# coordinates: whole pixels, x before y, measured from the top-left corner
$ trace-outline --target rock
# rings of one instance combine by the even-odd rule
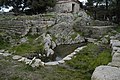
[[[119,33],[115,35],[114,38],[118,40],[120,40],[120,33]]]
[[[55,45],[66,44],[71,44],[83,42],[85,41],[83,37],[82,37],[77,33],[76,33],[71,25],[71,23],[64,22],[60,22],[62,23],[59,23],[55,25],[51,28],[49,29],[49,33],[53,36],[54,42],[57,44]],[[75,34],[75,37],[72,38],[72,36],[74,36]]]
[[[75,49],[74,52],[79,52],[80,50],[79,49]]]
[[[88,46],[83,46],[76,49],[82,50],[84,48]]]
[[[115,42],[119,42],[119,40],[110,40],[110,45],[111,45]]]
[[[67,56],[62,59],[65,61],[73,59],[72,58]]]
[[[21,58],[22,58],[22,56],[16,55],[12,57],[12,59],[17,60]]]
[[[104,37],[102,38],[101,39],[102,43],[107,44],[109,41]]]
[[[106,66],[100,66],[96,68],[92,75],[91,80],[120,80],[120,69],[116,67]]]
[[[118,67],[120,66],[120,62],[111,62],[107,64],[109,65],[107,66]]]
[[[53,49],[57,46],[56,45],[54,41],[53,42],[51,37],[50,34],[43,34],[42,37],[43,35],[44,47],[44,48],[47,54],[47,57],[49,57],[49,56],[54,54],[54,51],[52,50]],[[52,49],[50,48],[52,47]]]
[[[60,61],[57,62],[61,64],[65,63],[65,61],[64,60],[60,60]]]
[[[26,63],[24,64],[30,64],[32,60],[28,59],[24,57],[23,57],[17,61],[24,62]]]
[[[5,50],[0,50],[0,54],[1,53],[5,52]]]
[[[115,52],[112,58],[112,60],[111,65],[114,66],[120,67],[120,53],[116,52]]]
[[[48,62],[44,64],[46,65],[50,65],[48,66],[53,65],[58,65],[59,64],[58,61],[54,61],[56,62]]]
[[[75,54],[71,54],[67,55],[67,56],[72,58],[74,55]]]
[[[49,57],[49,56],[54,54],[54,51],[52,49],[48,49],[47,52],[47,57]]]
[[[112,40],[115,40],[117,38],[114,36],[110,36],[111,41]]]
[[[53,50],[56,46],[56,44],[53,40],[52,42],[52,46],[51,44],[52,48]]]
[[[75,18],[73,14],[69,13],[60,13],[56,15],[56,23],[66,22],[70,22],[69,23],[73,21]]]
[[[23,57],[22,58],[18,60],[18,61],[22,62],[27,58]]]
[[[116,42],[115,41],[112,45],[113,48],[115,46],[118,47],[120,46],[120,41]]]
[[[84,10],[81,10],[78,12],[78,16],[84,18],[90,19],[90,16],[89,18],[87,14]]]
[[[84,47],[80,47],[74,50],[74,52],[78,52],[87,46],[82,46]]]
[[[78,53],[75,52],[70,53],[74,55]]]
[[[120,47],[113,47],[112,50],[112,54],[113,56],[115,52],[119,52],[118,53],[120,52]]]
[[[96,20],[91,20],[90,23],[91,26],[109,26],[110,25],[115,26],[112,22],[108,21],[104,21]]]
[[[12,55],[9,53],[3,53],[4,54],[2,55],[6,57]]]
[[[0,52],[0,55],[4,54]]]
[[[27,37],[26,38],[22,38],[20,39],[20,43],[24,43],[28,40]]]
[[[25,58],[24,60],[25,64],[27,64],[31,65],[32,60]]]
[[[44,49],[47,50],[51,47],[46,43],[44,45]]]
[[[120,50],[120,47],[113,47],[113,49],[112,47],[113,51],[117,51]]]
[[[36,58],[35,56],[29,63],[30,66],[32,63]]]
[[[110,36],[108,35],[103,36],[106,38],[107,38]]]
[[[96,39],[90,38],[86,38],[88,42],[90,42],[94,43],[98,40]]]
[[[41,62],[40,65],[43,66],[46,64],[43,62]]]
[[[41,60],[39,59],[35,59],[35,62],[31,65],[34,69],[34,67],[39,67],[41,63]]]
[[[118,40],[110,40],[110,45],[113,47],[111,48],[115,47],[120,46],[120,41]]]

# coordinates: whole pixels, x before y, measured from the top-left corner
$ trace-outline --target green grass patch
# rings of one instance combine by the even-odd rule
[[[28,41],[27,39],[27,42],[16,45],[18,46],[14,46],[8,50],[10,51],[8,52],[16,52],[14,53],[22,56],[23,56],[27,54],[33,53],[37,51],[43,51],[43,45],[40,40],[40,39],[37,41],[34,40],[40,36],[36,35],[32,35],[28,34],[30,35],[24,36],[27,37]]]
[[[120,33],[120,25],[119,25],[115,27],[114,30],[115,30]]]
[[[4,39],[1,35],[0,38],[0,49],[5,49],[9,47],[10,45],[10,44],[7,39]]]
[[[27,54],[35,52],[40,49],[40,50],[43,49],[43,45],[37,44],[38,45],[33,45],[29,43],[23,43],[17,46],[15,46],[8,51],[13,52],[15,52],[15,54],[22,55],[23,56]]]
[[[77,37],[77,33],[75,33],[71,35],[72,40],[73,40]]]
[[[90,80],[92,74],[95,68],[100,65],[104,65],[108,64],[111,60],[111,54],[109,53],[111,53],[109,48],[105,46],[98,46],[91,43],[92,44],[88,44],[86,48],[85,48],[76,55],[76,57],[75,57],[70,61],[67,62],[68,65],[72,68],[78,70],[84,75],[86,75],[86,79]]]

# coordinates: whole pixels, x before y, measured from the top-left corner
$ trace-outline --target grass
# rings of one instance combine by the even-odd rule
[[[92,44],[88,44],[86,48],[85,48],[81,51],[77,54],[79,55],[75,55],[77,56],[75,57],[70,61],[67,62],[67,63],[70,67],[79,71],[81,71],[79,72],[83,74],[86,75],[86,79],[89,80],[90,80],[92,74],[95,68],[100,65],[104,65],[108,64],[111,60],[111,58],[110,49],[105,46],[99,46]],[[103,48],[100,48],[101,47]]]
[[[119,25],[115,27],[114,30],[115,30],[120,33],[120,25]]]
[[[23,56],[27,54],[28,54],[38,51],[42,51],[43,50],[43,46],[41,42],[42,41],[36,41],[35,43],[35,39],[39,36],[37,35],[28,35],[24,37],[28,37],[26,38],[28,39],[27,42],[16,45],[18,46],[14,46],[8,50],[10,51],[8,52],[16,52],[14,53],[22,56]]]
[[[37,44],[39,45],[35,45],[28,43],[23,43],[17,46],[12,47],[12,48],[8,51],[13,52],[15,51],[15,55],[16,54],[23,56],[27,54],[29,54],[35,52],[40,49],[43,49],[43,45]]]
[[[3,36],[0,36],[0,49],[5,49],[9,47],[10,45],[10,44],[7,39],[4,39]]]
[[[3,61],[0,60],[0,64],[2,65],[2,67],[0,66],[0,76],[3,76],[0,79],[2,80],[6,79],[6,74],[8,80],[90,80],[91,75],[94,69],[98,66],[103,64],[103,65],[108,63],[111,59],[110,50],[106,45],[98,46],[91,43],[89,44],[88,44],[86,48],[85,48],[76,55],[72,60],[68,61],[63,65],[53,66],[47,66],[43,67],[33,68],[28,65],[23,64],[25,63],[16,62],[13,60],[8,61],[7,59]],[[9,74],[7,73],[12,72]],[[7,67],[6,65],[7,62]],[[5,71],[6,70],[8,71]],[[2,75],[3,74],[5,75]]]

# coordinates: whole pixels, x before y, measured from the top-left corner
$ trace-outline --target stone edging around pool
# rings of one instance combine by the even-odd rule
[[[12,56],[12,59],[17,60],[20,62],[26,62],[24,63],[33,67],[45,66],[49,66],[61,64],[66,63],[64,62],[72,59],[73,56],[74,58],[74,54],[75,55],[81,50],[87,46],[81,46],[83,47],[78,47],[78,48],[73,51],[75,52],[73,52],[62,59],[62,60],[50,62],[44,62],[40,60],[42,59],[36,59],[36,57],[35,57],[31,60],[25,57],[24,57],[17,55],[13,55],[9,53],[4,53],[0,52],[0,55],[2,55],[6,57],[7,56]]]

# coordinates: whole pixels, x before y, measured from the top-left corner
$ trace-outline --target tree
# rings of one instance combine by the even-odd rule
[[[43,12],[46,11],[47,8],[50,7],[54,7],[56,3],[56,0],[0,0],[0,6],[3,7],[13,7],[13,10],[12,11],[16,13],[18,13],[23,12],[26,7],[30,9],[31,9],[37,13]]]
[[[29,8],[36,12],[36,13],[45,12],[48,7],[54,7],[56,3],[56,0],[29,0],[28,2]]]
[[[27,5],[27,0],[0,0],[0,6],[3,7],[13,7],[13,12],[18,13],[21,11],[25,10],[24,9]]]

